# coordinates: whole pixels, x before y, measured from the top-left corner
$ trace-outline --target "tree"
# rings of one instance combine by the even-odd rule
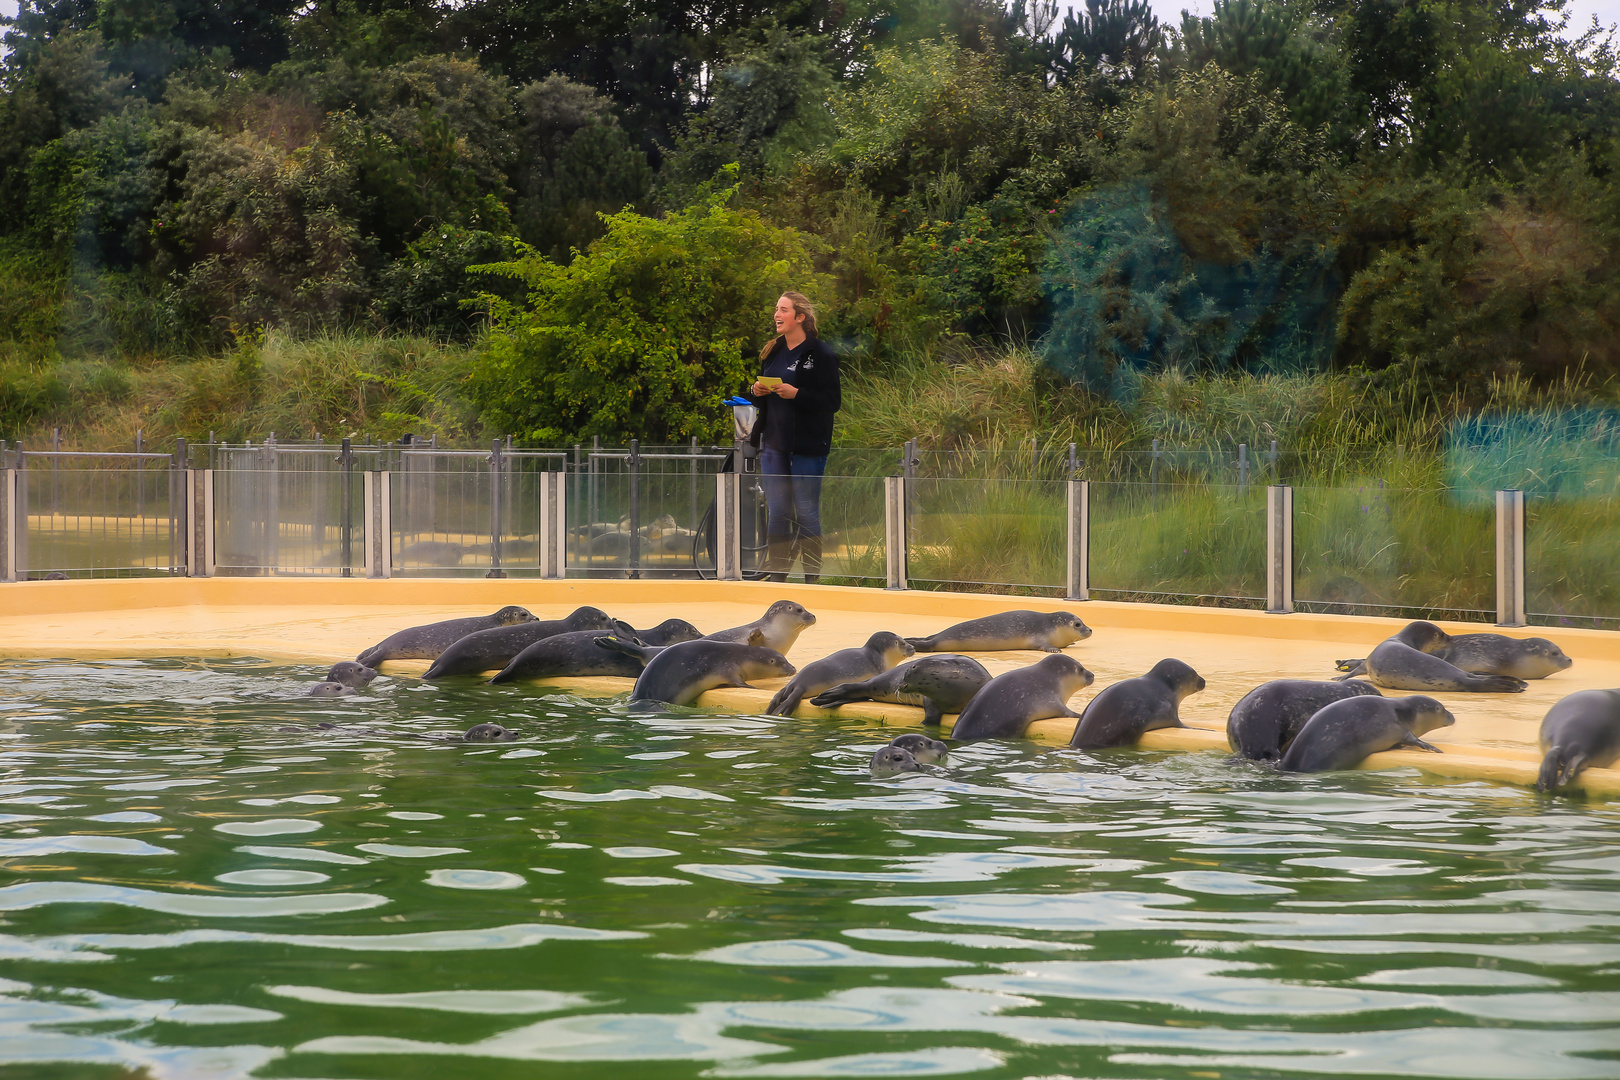
[[[1104,88],[1137,82],[1153,61],[1163,42],[1163,31],[1147,0],[1086,0],[1084,12],[1074,9],[1067,14],[1055,40],[1057,56],[1054,65],[1054,73],[1060,81],[1089,77],[1095,78]]]

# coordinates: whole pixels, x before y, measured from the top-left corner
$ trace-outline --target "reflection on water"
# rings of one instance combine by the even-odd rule
[[[1527,790],[1393,773],[1284,778],[1213,755],[1085,754],[1021,743],[962,747],[936,772],[875,781],[864,769],[880,731],[857,722],[674,714],[656,718],[531,687],[382,679],[353,699],[301,698],[322,671],[257,662],[10,662],[0,680],[0,1061],[8,1078],[512,1078],[557,1073],[706,1077],[1333,1077],[1620,1078],[1620,806],[1538,798]],[[519,743],[491,748],[445,738],[484,720],[519,729]]]

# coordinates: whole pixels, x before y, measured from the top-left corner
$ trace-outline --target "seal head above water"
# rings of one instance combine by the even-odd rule
[[[944,762],[949,754],[947,744],[919,733],[906,733],[893,738],[889,745],[910,753],[915,760],[922,764],[932,764]]]

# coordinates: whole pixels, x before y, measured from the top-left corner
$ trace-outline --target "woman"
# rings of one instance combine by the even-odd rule
[[[788,291],[779,298],[773,315],[778,336],[761,350],[762,378],[781,378],[781,383],[770,387],[757,380],[750,388],[760,413],[753,430],[753,443],[759,450],[759,466],[768,509],[766,560],[760,567],[768,580],[785,581],[796,557],[801,556],[807,584],[819,581],[822,550],[822,534],[819,512],[820,491],[830,449],[834,415],[841,406],[838,356],[817,334],[815,309],[803,294]]]

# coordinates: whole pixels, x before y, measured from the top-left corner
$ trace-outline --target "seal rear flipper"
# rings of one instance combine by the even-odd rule
[[[860,683],[844,683],[835,686],[811,698],[811,704],[820,708],[833,708],[845,703],[867,699],[860,695]]]
[[[1482,681],[1477,687],[1481,692],[1496,693],[1521,693],[1526,690],[1528,684],[1524,681],[1510,676],[1498,675],[1477,677]]]
[[[933,651],[933,647],[929,644],[930,638],[913,637],[903,638],[917,652],[926,652]]]
[[[638,660],[644,664],[655,654],[633,637],[627,639],[614,635],[604,635],[592,639],[596,646],[605,650],[622,654]]]
[[[1364,658],[1355,658],[1351,659],[1341,659],[1335,661],[1335,669],[1342,672],[1351,672],[1365,662]]]

